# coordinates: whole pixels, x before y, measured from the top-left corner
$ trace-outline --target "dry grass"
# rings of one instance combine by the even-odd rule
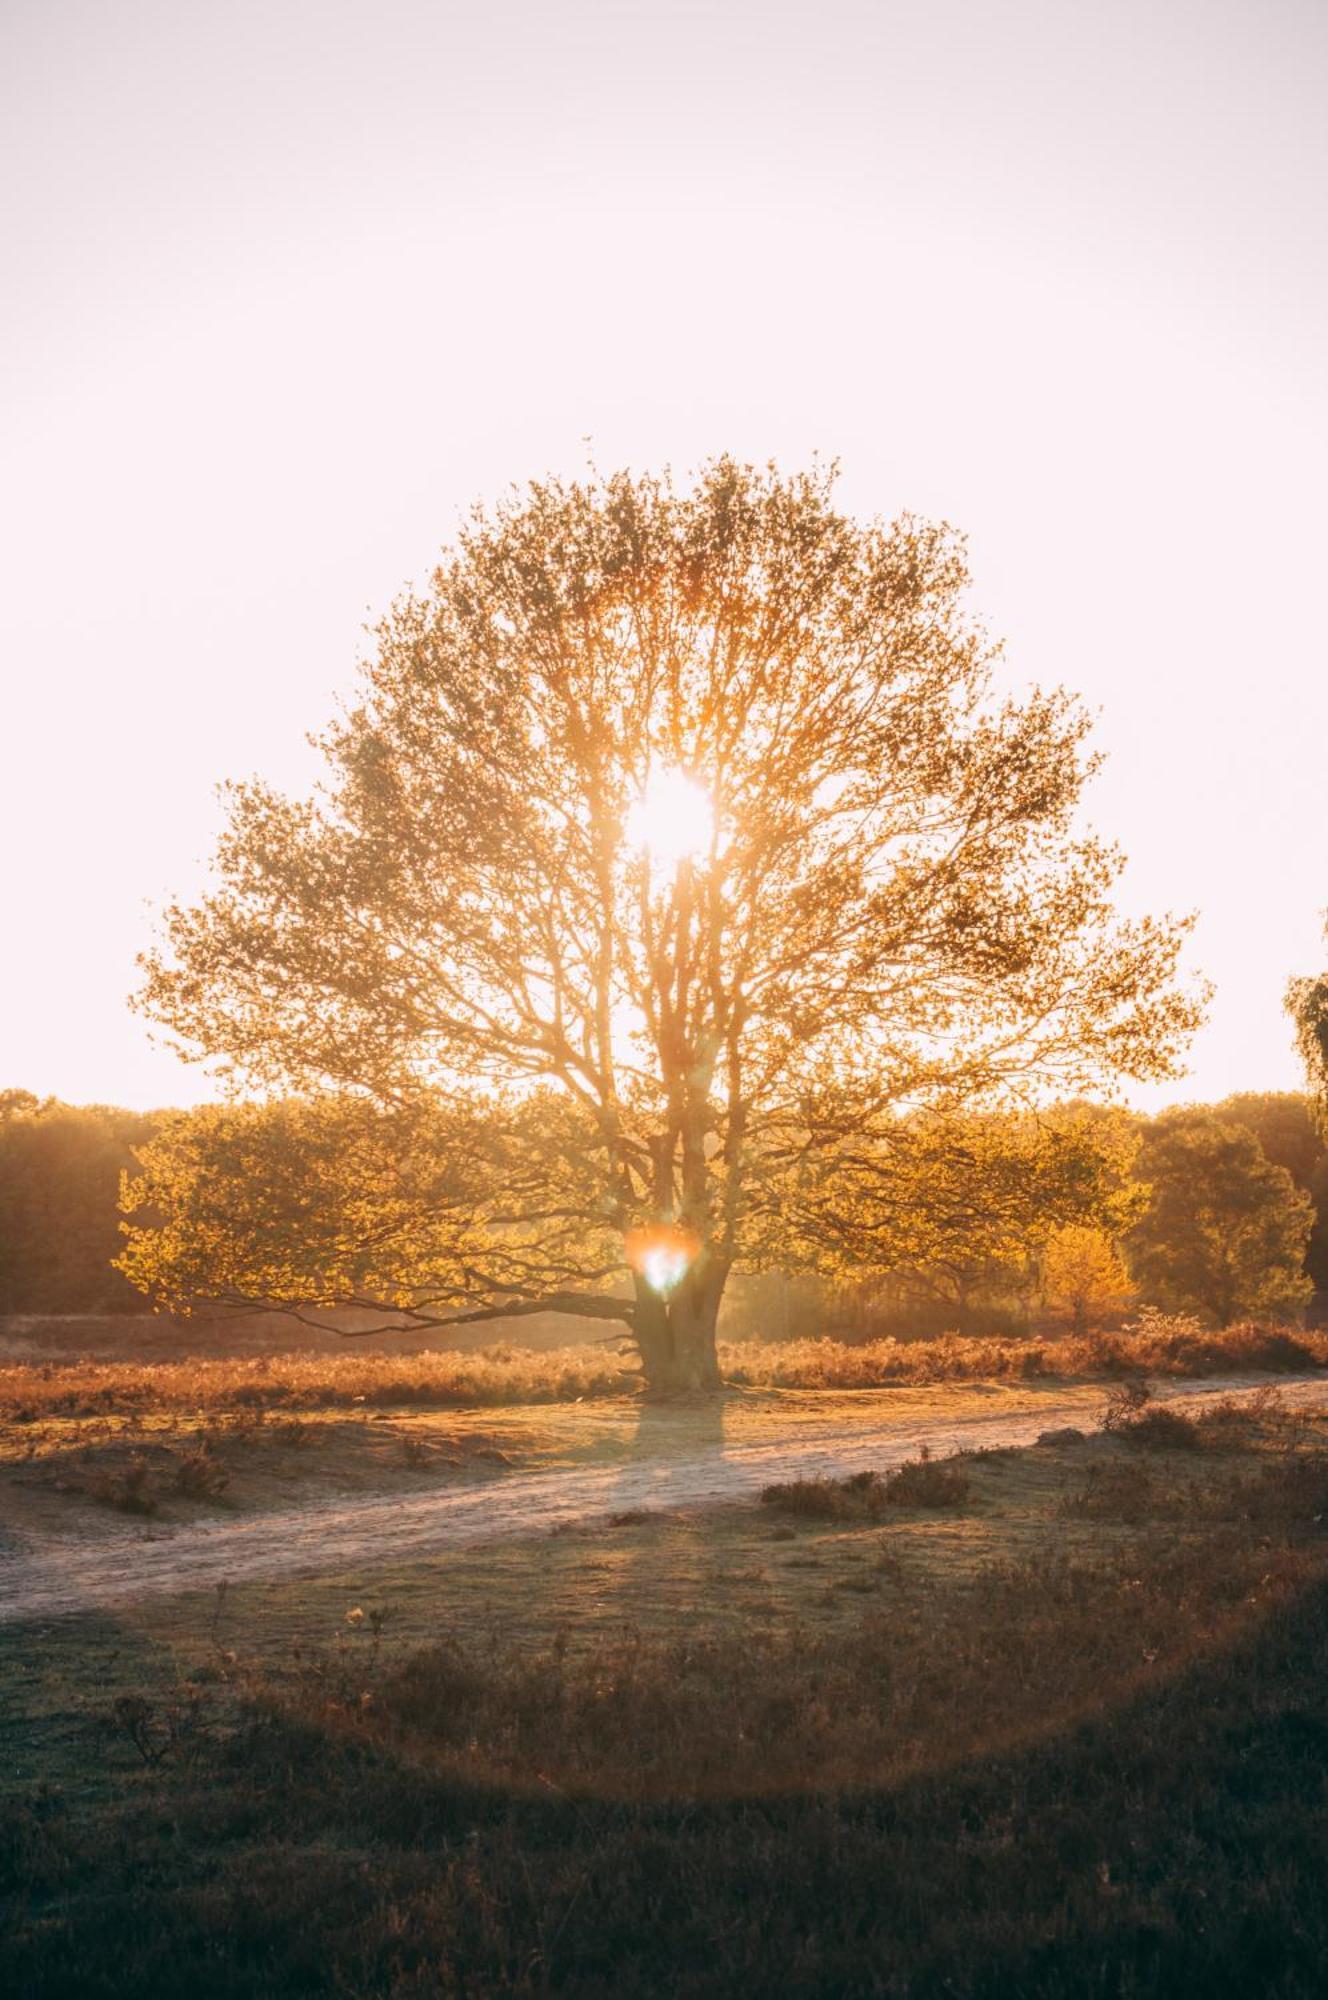
[[[852,1389],[901,1384],[921,1385],[963,1380],[1019,1381],[1052,1376],[1111,1380],[1138,1374],[1178,1377],[1254,1371],[1297,1372],[1328,1366],[1328,1335],[1248,1324],[1217,1331],[1203,1329],[1189,1318],[1147,1314],[1136,1323],[1110,1335],[1066,1336],[1053,1341],[947,1336],[934,1340],[907,1343],[891,1339],[851,1346],[823,1340],[777,1343],[747,1342],[723,1346],[721,1358],[726,1380],[744,1386]]]
[[[142,1362],[25,1363],[0,1368],[0,1417],[17,1424],[51,1416],[91,1416],[172,1410],[200,1414],[222,1411],[405,1408],[465,1409],[620,1397],[634,1390],[639,1378],[612,1347],[601,1343],[543,1351],[503,1347],[464,1353],[387,1354],[360,1343],[348,1352]],[[1208,1333],[1189,1321],[1147,1316],[1137,1326],[1109,1336],[1043,1342],[950,1336],[925,1342],[880,1341],[853,1347],[827,1340],[721,1343],[721,1365],[727,1381],[738,1387],[847,1390],[981,1380],[1015,1382],[1055,1377],[1111,1380],[1138,1373],[1172,1377],[1248,1371],[1296,1372],[1328,1366],[1328,1335],[1249,1325]]]
[[[904,2000],[1069,2000],[1080,1995],[1317,1996],[1327,1944],[1323,1656],[1328,1640],[1328,1546],[1317,1521],[1328,1471],[1322,1439],[1266,1410],[1209,1426],[1204,1449],[1176,1460],[1207,1495],[1178,1517],[1165,1459],[1110,1433],[1089,1446],[973,1459],[964,1467],[987,1504],[1026,1489],[1065,1552],[921,1571],[893,1555],[899,1537],[946,1536],[960,1523],[806,1520],[792,1530],[802,1560],[778,1623],[569,1624],[537,1635],[455,1612],[422,1646],[400,1609],[343,1594],[318,1643],[260,1655],[251,1629],[226,1630],[174,1684],[104,1684],[84,1730],[90,1778],[81,1788],[35,1784],[0,1825],[0,1892],[9,1894],[0,1979],[27,2000],[234,2000],[342,1993],[366,2000],[674,1994],[696,2000],[753,1992],[817,2000],[874,1992]],[[1082,1477],[1085,1449],[1126,1475],[1133,1518],[1055,1519],[1054,1495]],[[657,1528],[624,1521],[611,1542],[640,1537],[643,1604],[659,1597]],[[39,1665],[44,1633],[20,1635],[17,1656]],[[748,1534],[770,1534],[765,1509],[747,1507]],[[567,1553],[585,1572],[608,1539]],[[707,1538],[731,1534],[738,1509],[704,1527]]]
[[[49,1416],[87,1417],[168,1411],[193,1413],[432,1408],[463,1409],[612,1397],[628,1392],[637,1379],[609,1349],[592,1345],[542,1352],[498,1348],[476,1353],[381,1354],[361,1345],[341,1354],[280,1354],[249,1359],[224,1358],[171,1361],[21,1365],[0,1369],[0,1415],[11,1422],[33,1421]]]

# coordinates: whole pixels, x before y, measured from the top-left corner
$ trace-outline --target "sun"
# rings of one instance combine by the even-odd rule
[[[714,806],[707,792],[692,776],[677,768],[657,767],[651,771],[644,789],[629,810],[625,827],[630,843],[654,864],[668,871],[709,851],[714,833]]]

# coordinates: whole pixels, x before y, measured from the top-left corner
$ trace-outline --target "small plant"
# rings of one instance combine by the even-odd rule
[[[1153,1404],[1151,1387],[1142,1378],[1136,1377],[1123,1382],[1108,1398],[1102,1421],[1103,1430],[1142,1448],[1157,1450],[1195,1450],[1203,1443],[1202,1431],[1195,1421],[1183,1413]]]
[[[943,1508],[961,1505],[969,1496],[970,1480],[952,1464],[933,1460],[924,1446],[919,1458],[895,1469],[884,1479],[874,1471],[859,1472],[837,1481],[822,1478],[795,1481],[766,1488],[761,1495],[762,1503],[808,1518],[845,1521],[879,1518],[888,1506]]]
[[[115,1700],[105,1722],[111,1732],[125,1737],[148,1767],[157,1765],[197,1736],[207,1720],[207,1696],[203,1689],[187,1681],[176,1688],[170,1699],[153,1700],[136,1693],[122,1694]]]
[[[1108,1396],[1102,1419],[1103,1431],[1119,1433],[1134,1424],[1152,1399],[1152,1389],[1142,1377],[1134,1376],[1120,1383]]]
[[[117,1698],[111,1711],[110,1720],[113,1728],[131,1743],[145,1764],[152,1765],[160,1761],[172,1745],[169,1732],[161,1722],[154,1705],[142,1696],[127,1694]]]
[[[392,1615],[391,1607],[381,1606],[362,1607],[356,1606],[347,1611],[345,1623],[354,1631],[367,1634],[370,1638],[369,1664],[372,1669],[377,1664],[385,1626]]]
[[[273,1434],[282,1446],[294,1450],[302,1450],[307,1448],[321,1437],[323,1425],[292,1419],[273,1426]]]
[[[1273,1432],[1295,1423],[1280,1391],[1269,1384],[1240,1398],[1225,1397],[1206,1406],[1196,1421],[1204,1434],[1227,1447],[1251,1443],[1265,1431]]]
[[[213,1456],[205,1442],[200,1444],[186,1451],[177,1459],[174,1470],[174,1490],[183,1497],[201,1500],[218,1499],[230,1483],[230,1472]]]
[[[1294,1452],[1281,1453],[1252,1479],[1243,1482],[1239,1492],[1240,1512],[1255,1525],[1300,1529],[1319,1528],[1328,1522],[1328,1453],[1320,1451]]]
[[[1197,1450],[1203,1443],[1202,1433],[1195,1421],[1183,1413],[1163,1407],[1145,1409],[1133,1422],[1122,1427],[1120,1434],[1134,1446],[1154,1450]]]
[[[838,1480],[815,1478],[771,1485],[761,1492],[761,1503],[806,1518],[840,1521],[876,1517],[884,1510],[885,1494],[878,1475],[873,1472],[863,1472]]]
[[[118,1471],[104,1470],[94,1475],[87,1488],[92,1497],[123,1512],[148,1517],[157,1511],[159,1497],[149,1462],[145,1455],[139,1453]]]
[[[933,1459],[925,1447],[918,1459],[904,1463],[891,1473],[884,1484],[884,1497],[894,1505],[932,1509],[943,1509],[962,1505],[968,1498],[971,1484],[967,1475],[951,1464]]]

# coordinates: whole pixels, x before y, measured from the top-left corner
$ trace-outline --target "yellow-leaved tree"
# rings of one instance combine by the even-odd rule
[[[1096,1320],[1126,1304],[1134,1296],[1130,1278],[1108,1232],[1091,1223],[1071,1223],[1051,1233],[1042,1254],[1042,1281],[1044,1301],[1053,1311],[1067,1312],[1076,1331],[1081,1333]]]
[[[131,1203],[130,1270],[149,1288],[330,1303],[371,1298],[419,1323],[553,1309],[619,1321],[658,1393],[716,1385],[715,1314],[735,1266],[889,1255],[980,1206],[986,1162],[951,1124],[1015,1099],[1168,1073],[1198,1016],[1174,974],[1181,924],[1114,915],[1118,854],[1073,825],[1086,773],[1084,715],[1062,691],[996,697],[990,645],[966,613],[964,547],[952,530],[911,519],[863,524],[837,511],[828,469],[787,476],[718,459],[683,490],[665,476],[540,483],[470,521],[422,593],[403,597],[380,626],[358,700],[324,738],[326,782],[306,801],[236,785],[210,895],[167,914],[162,948],[148,959],[142,1004],[186,1049],[280,1100],[167,1130]],[[1084,1179],[1053,1133],[1044,1154],[993,1172],[1009,1200]]]

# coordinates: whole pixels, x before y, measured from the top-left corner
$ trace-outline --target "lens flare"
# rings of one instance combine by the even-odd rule
[[[664,1294],[671,1291],[686,1274],[690,1261],[685,1252],[661,1246],[647,1252],[642,1261],[642,1273],[653,1289]]]
[[[666,1296],[685,1278],[699,1251],[699,1243],[691,1233],[671,1223],[632,1231],[626,1237],[626,1255],[629,1264],[656,1293]]]

